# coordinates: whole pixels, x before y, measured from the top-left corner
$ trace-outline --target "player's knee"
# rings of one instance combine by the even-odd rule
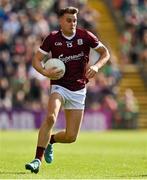
[[[48,125],[53,125],[55,123],[56,119],[56,118],[54,114],[51,114],[46,117],[46,121]]]
[[[68,135],[66,135],[66,142],[68,143],[72,143],[76,141],[77,136],[76,136],[72,134]]]

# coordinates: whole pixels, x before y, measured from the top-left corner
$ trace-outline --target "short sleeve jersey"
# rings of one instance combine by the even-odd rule
[[[89,61],[89,56],[90,48],[95,48],[99,45],[99,41],[97,37],[92,33],[86,30],[82,29],[77,29],[74,37],[70,40],[65,37],[60,30],[51,32],[44,40],[42,44],[39,49],[42,53],[47,54],[51,51],[52,57],[53,58],[58,58],[65,63],[66,71],[64,75],[61,79],[57,80],[51,80],[51,84],[55,84],[60,85],[72,91],[76,91],[81,89],[85,87],[85,85],[88,81],[88,80],[85,75],[86,71],[86,68]]]

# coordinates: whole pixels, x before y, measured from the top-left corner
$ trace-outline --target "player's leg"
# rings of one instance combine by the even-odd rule
[[[59,133],[54,134],[54,140],[55,142],[64,143],[71,143],[75,141],[77,137],[80,127],[83,117],[83,113],[85,111],[80,109],[76,109],[70,110],[71,109],[66,109],[65,111],[66,123],[66,127],[65,131],[57,132]]]
[[[62,96],[60,94],[56,93],[52,93],[49,98],[48,107],[48,111],[46,117],[41,126],[38,137],[38,141],[37,146],[46,148],[47,145],[49,141],[52,128],[57,118],[62,102]]]
[[[77,137],[80,127],[83,116],[83,112],[84,110],[79,109],[81,110],[74,109],[76,110],[65,110],[66,122],[66,127],[65,131],[61,131],[51,136],[52,137],[49,144],[48,145],[45,151],[44,158],[45,156],[45,160],[47,163],[51,163],[53,160],[53,143],[57,142],[60,143],[71,143],[75,141]]]
[[[84,105],[86,93],[86,89],[85,88],[74,92],[62,87],[58,86],[58,91],[62,92],[62,94],[64,98],[64,105],[66,121],[66,127],[64,131],[61,131],[55,134],[52,134],[51,137],[50,142],[47,147],[45,151],[45,159],[47,163],[51,163],[53,158],[52,157],[53,153],[52,150],[52,146],[55,142],[64,143],[71,143],[75,141],[79,130],[80,129],[80,125],[83,117]]]
[[[57,118],[62,102],[62,96],[60,94],[56,93],[52,93],[49,98],[48,107],[48,111],[46,117],[43,122],[39,131],[38,137],[38,141],[36,151],[35,160],[30,163],[26,164],[25,168],[32,171],[30,172],[34,172],[37,173],[39,170],[39,166],[41,165],[41,161],[46,147],[49,141],[52,128]]]

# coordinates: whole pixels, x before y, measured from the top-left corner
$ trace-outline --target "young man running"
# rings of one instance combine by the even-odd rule
[[[59,22],[61,29],[58,31],[53,31],[46,37],[35,56],[32,63],[34,68],[40,73],[45,76],[49,78],[53,78],[57,80],[51,80],[51,91],[48,104],[48,111],[46,117],[42,123],[39,132],[35,158],[33,161],[25,165],[26,169],[30,170],[31,172],[38,173],[41,162],[44,155],[46,163],[51,163],[53,159],[53,143],[71,143],[75,141],[77,137],[83,117],[84,107],[85,103],[86,91],[85,85],[88,81],[88,79],[93,78],[101,67],[108,61],[110,56],[108,51],[106,47],[102,44],[96,36],[90,32],[84,29],[77,28],[77,19],[78,9],[73,7],[66,7],[68,8],[61,9],[59,13]],[[58,58],[64,62],[66,67],[66,71],[63,77],[62,76],[63,72],[55,68],[48,70],[44,69],[41,63],[45,57],[50,51],[53,58]],[[65,107],[64,108],[66,121],[66,125],[65,130],[57,132],[56,134],[52,134],[52,129],[57,118],[61,106]],[[100,54],[98,61],[93,65],[88,68],[87,67],[89,60],[89,53],[91,47]]]

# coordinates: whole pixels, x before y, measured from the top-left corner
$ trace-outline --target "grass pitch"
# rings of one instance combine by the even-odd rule
[[[37,137],[37,131],[0,131],[0,179],[147,179],[147,132],[143,131],[117,131],[95,132],[81,132],[78,139],[76,143],[72,144],[54,144],[54,153],[55,157],[54,161],[50,166],[43,161],[39,174],[33,174],[25,170],[24,165],[28,162],[32,160],[34,156]]]

